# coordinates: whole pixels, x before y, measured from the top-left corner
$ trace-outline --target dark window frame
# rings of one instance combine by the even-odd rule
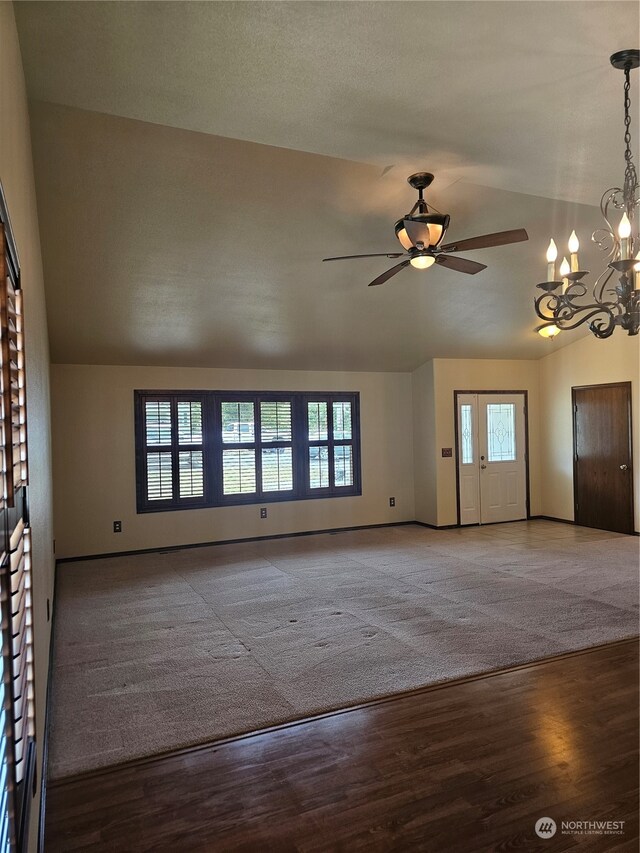
[[[305,392],[216,390],[138,390],[134,391],[135,460],[137,513],[176,511],[220,507],[357,496],[361,495],[360,392]],[[145,402],[172,401],[172,439],[170,448],[172,455],[174,496],[169,500],[151,500],[147,499],[146,456],[155,447],[146,443]],[[202,402],[203,438],[203,463],[204,497],[182,498],[177,497],[179,467],[177,462],[179,450],[192,448],[178,444],[175,413],[179,401]],[[330,483],[334,481],[333,447],[340,445],[351,445],[353,460],[353,485],[311,488],[308,459],[310,446],[329,444],[329,461]],[[226,449],[255,449],[256,492],[223,495],[222,452]],[[284,491],[262,491],[262,449],[290,446],[292,450],[293,489]],[[249,402],[254,404],[254,442],[223,442],[221,402]],[[262,441],[260,402],[291,402],[292,442]],[[327,402],[329,441],[309,441],[307,429],[307,402]],[[352,436],[350,440],[334,439],[331,430],[334,402],[350,402],[352,407]]]

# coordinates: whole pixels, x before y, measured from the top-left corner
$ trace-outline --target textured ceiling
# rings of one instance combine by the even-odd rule
[[[534,283],[544,275],[543,257],[549,235],[578,230],[584,241],[598,222],[599,193],[622,178],[621,75],[608,65],[609,53],[630,45],[628,33],[638,33],[638,4],[610,2],[134,3],[19,2],[15,4],[29,93],[53,356],[54,361],[385,370],[412,369],[430,357],[537,357],[574,338],[569,332],[552,345],[532,333]],[[430,199],[452,217],[451,238],[515,227],[527,227],[532,242],[468,254],[490,268],[472,278],[438,268],[422,272],[407,269],[385,287],[367,290],[366,283],[387,267],[387,258],[321,265],[324,255],[396,250],[393,221],[414,203],[405,175],[422,167],[437,173]]]

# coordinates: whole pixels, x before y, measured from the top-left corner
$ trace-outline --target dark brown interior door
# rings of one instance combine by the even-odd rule
[[[631,383],[616,383],[611,384],[577,387],[572,389],[574,421],[574,482],[575,520],[577,524],[629,534],[633,533],[633,475],[631,433]]]

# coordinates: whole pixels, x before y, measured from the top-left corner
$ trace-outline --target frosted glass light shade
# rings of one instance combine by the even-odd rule
[[[538,334],[545,338],[552,338],[559,334],[561,330],[557,326],[553,325],[549,325],[538,329]]]
[[[441,214],[429,213],[425,214],[418,214],[407,218],[417,222],[421,222],[427,225],[429,233],[429,246],[436,246],[442,239],[448,227],[449,221],[449,216]],[[416,247],[410,238],[404,226],[404,219],[399,219],[395,225],[395,232],[398,239],[404,249],[409,250]]]
[[[435,258],[432,256],[424,255],[420,255],[415,257],[410,260],[410,264],[415,268],[420,269],[425,269],[431,266],[435,263]]]

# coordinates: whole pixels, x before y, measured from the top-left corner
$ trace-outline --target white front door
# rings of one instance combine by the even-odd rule
[[[458,445],[457,449],[460,515],[460,524],[503,522],[526,518],[526,456],[525,433],[525,402],[523,394],[458,394]]]

